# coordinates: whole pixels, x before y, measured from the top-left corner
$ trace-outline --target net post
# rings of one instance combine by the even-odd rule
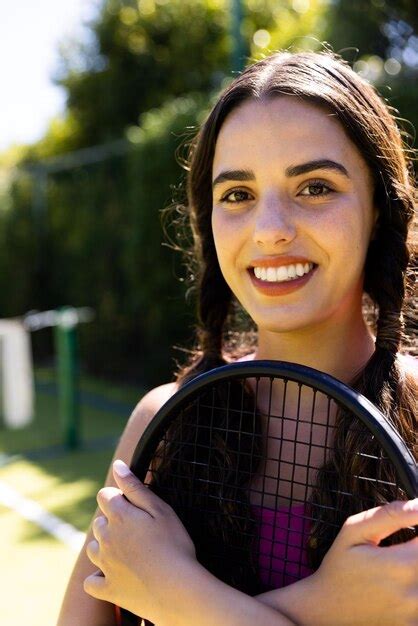
[[[62,307],[57,312],[57,323],[54,328],[55,346],[57,357],[57,368],[59,407],[60,417],[64,434],[64,445],[71,450],[79,449],[81,443],[80,428],[79,378],[77,332],[78,318],[76,310],[72,307]]]

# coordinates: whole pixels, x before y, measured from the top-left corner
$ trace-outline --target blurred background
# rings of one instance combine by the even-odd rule
[[[33,626],[55,625],[64,589],[95,506],[95,495],[101,486],[116,443],[133,407],[148,388],[171,380],[176,360],[182,360],[193,336],[194,300],[186,295],[183,258],[172,249],[169,223],[163,228],[163,210],[184,199],[182,163],[188,144],[220,90],[249,62],[280,48],[322,50],[324,42],[376,86],[399,120],[406,145],[413,149],[418,121],[418,10],[415,0],[121,0],[18,0],[3,5],[0,33],[0,283],[1,398],[3,408],[0,423],[0,532],[6,538],[0,573],[5,600],[0,605],[0,623],[5,626],[29,623]],[[23,370],[25,394],[12,391]]]

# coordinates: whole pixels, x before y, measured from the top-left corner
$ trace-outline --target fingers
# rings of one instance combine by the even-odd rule
[[[114,477],[119,487],[128,501],[132,504],[148,513],[153,517],[168,511],[168,505],[143,484],[130,470],[128,466],[121,460],[116,460],[113,464],[113,469]]]
[[[104,487],[98,491],[96,498],[98,505],[100,509],[107,519],[108,521],[113,520],[117,520],[122,521],[124,510],[125,512],[126,501],[121,490],[114,487]]]
[[[98,567],[100,567],[100,549],[98,541],[94,540],[92,540],[87,544],[86,549],[86,553],[89,559],[92,563]]]
[[[116,519],[122,522],[126,516],[134,514],[132,507],[133,505],[137,514],[140,512],[144,512],[153,517],[164,514],[168,514],[171,510],[169,506],[149,489],[134,475],[123,461],[118,460],[113,463],[114,477],[120,489],[113,487],[106,487],[100,490],[97,495],[97,501],[101,510],[109,520]]]
[[[101,571],[98,570],[84,580],[83,587],[85,592],[94,597],[98,599],[105,599],[106,580]]]
[[[410,561],[416,563],[416,575],[418,581],[418,537],[415,537],[404,542],[382,547],[383,550],[389,554],[396,551],[398,557],[403,559],[406,561]]]
[[[130,470],[128,466],[122,460],[116,460],[113,464],[113,471],[114,477],[118,485],[130,502],[137,505],[144,503],[150,497],[146,497],[151,493],[143,484]]]
[[[394,501],[382,506],[377,507],[349,517],[344,524],[341,535],[343,540],[350,544],[360,544],[369,543],[377,546],[384,539],[400,529],[410,527],[418,524],[418,497],[417,499],[406,501]]]
[[[108,521],[106,517],[102,516],[99,516],[94,519],[92,526],[92,531],[95,538],[98,542],[102,538],[103,532],[107,527],[108,525]]]

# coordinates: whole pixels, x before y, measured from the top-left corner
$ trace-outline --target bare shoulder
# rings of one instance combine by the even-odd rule
[[[167,383],[154,388],[147,392],[138,403],[132,413],[128,421],[117,445],[113,458],[113,460],[120,459],[130,465],[133,453],[144,431],[155,415],[161,407],[178,389],[178,383]],[[106,484],[111,485],[115,484],[110,466],[106,480]]]
[[[130,434],[134,435],[138,440],[157,412],[178,389],[177,383],[167,383],[154,388],[147,392],[138,403],[132,413],[127,424],[125,433],[129,429]]]

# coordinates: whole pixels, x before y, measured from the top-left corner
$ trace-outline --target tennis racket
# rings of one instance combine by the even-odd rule
[[[412,499],[418,496],[418,470],[414,457],[393,425],[369,400],[335,378],[311,368],[287,362],[260,360],[225,365],[200,375],[185,385],[162,406],[144,432],[133,455],[131,469],[154,492],[172,506],[193,539],[198,561],[222,581],[250,595],[282,587],[308,575],[317,569],[348,516],[394,500]],[[418,535],[418,527],[402,529],[383,541],[381,545],[403,542]],[[142,619],[116,606],[118,626],[140,625]],[[354,451],[347,459],[346,449]]]

